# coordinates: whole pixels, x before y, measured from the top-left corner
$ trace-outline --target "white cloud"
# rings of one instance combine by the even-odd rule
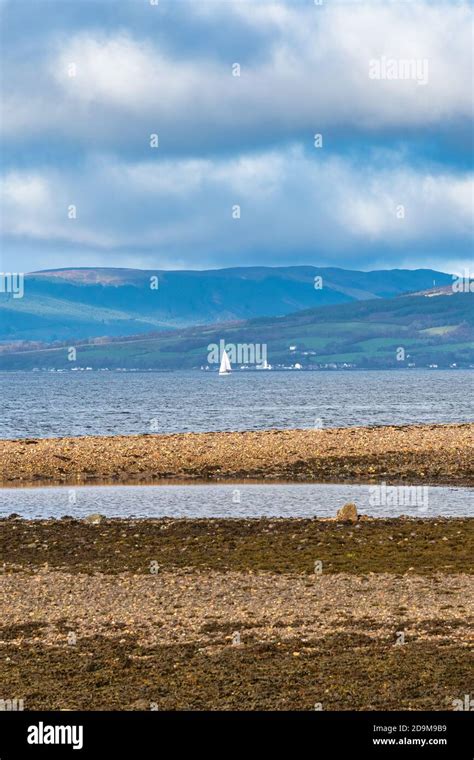
[[[467,3],[391,2],[327,2],[319,6],[308,3],[193,2],[169,21],[170,41],[139,24],[101,26],[90,13],[89,23],[58,23],[50,33],[44,19],[40,32],[30,31],[31,51],[6,45],[3,129],[12,148],[11,171],[5,170],[3,213],[7,249],[29,245],[32,259],[39,248],[46,249],[52,266],[58,262],[54,246],[75,252],[73,261],[194,267],[245,263],[286,263],[311,261],[314,253],[340,265],[374,265],[380,250],[393,249],[393,263],[410,260],[417,246],[425,260],[441,251],[461,261],[472,233],[472,181],[467,173],[422,161],[419,139],[428,133],[436,146],[426,153],[441,161],[450,150],[454,165],[462,152],[452,128],[466,126],[472,113],[469,79],[472,75],[470,28],[473,14]],[[429,81],[369,79],[369,61],[383,58],[427,60]],[[382,144],[405,142],[406,151],[369,150],[367,142],[380,135]],[[235,223],[229,211],[235,203],[242,206],[242,219]],[[323,132],[324,149],[312,148],[314,132]],[[160,147],[155,151],[148,146],[151,133],[159,134]],[[67,219],[67,206],[77,204],[78,219]],[[241,77],[232,77],[232,63],[241,63]],[[205,44],[195,44],[194,31],[204,36]],[[76,66],[76,76],[69,76],[71,63]],[[404,206],[404,219],[397,217],[399,207]],[[225,36],[218,40],[216,31],[222,27]]]
[[[55,172],[35,173],[14,171],[6,174],[2,179],[0,190],[0,203],[2,210],[2,234],[13,239],[36,241],[63,241],[102,246],[110,242],[101,232],[94,221],[89,217],[89,223],[81,224],[77,218],[70,218],[69,211],[71,205],[75,205],[77,211],[77,196],[88,190],[84,186],[79,193],[73,190],[74,183],[70,177]]]
[[[217,257],[232,264],[258,250],[276,261],[291,250],[309,259],[313,250],[323,251],[331,259],[337,256],[356,262],[360,249],[375,244],[401,249],[421,243],[438,246],[443,241],[468,239],[472,231],[472,176],[419,171],[402,164],[396,154],[382,166],[369,163],[362,166],[347,159],[326,157],[320,149],[309,155],[296,146],[281,152],[273,151],[227,159],[174,160],[133,164],[96,157],[81,173],[49,171],[36,175],[18,172],[6,176],[4,186],[5,234],[12,239],[20,237],[85,245],[110,251],[116,265],[132,248],[157,260],[178,254],[190,266],[196,263],[196,254],[210,261]],[[67,219],[68,203],[77,204],[77,220]],[[231,211],[233,204],[241,205],[241,220],[232,220]]]
[[[229,60],[225,62],[210,49],[206,58],[172,54],[127,32],[111,35],[93,29],[55,41],[49,59],[36,61],[39,76],[27,76],[23,67],[11,72],[11,90],[5,101],[5,131],[16,138],[24,134],[61,134],[72,139],[98,140],[103,147],[146,139],[149,130],[159,129],[164,145],[178,144],[191,153],[206,138],[222,144],[232,136],[260,133],[268,138],[293,134],[295,130],[330,129],[343,126],[370,130],[406,126],[419,127],[472,115],[471,94],[466,81],[472,74],[471,35],[472,12],[467,5],[414,3],[403,3],[325,6],[237,3],[222,5],[214,3],[189,6],[190,24],[194,14],[209,17],[232,13],[237,21],[267,32],[267,46],[260,59],[249,64],[229,40]],[[369,61],[382,58],[427,60],[429,77],[425,87],[412,80],[370,80]],[[241,77],[233,77],[230,67],[235,60],[241,64]],[[74,62],[78,75],[70,78],[67,67]]]

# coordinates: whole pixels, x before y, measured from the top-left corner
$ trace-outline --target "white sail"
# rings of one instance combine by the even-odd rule
[[[225,375],[230,373],[231,371],[231,366],[227,352],[224,350],[222,354],[221,362],[219,371],[219,375]]]

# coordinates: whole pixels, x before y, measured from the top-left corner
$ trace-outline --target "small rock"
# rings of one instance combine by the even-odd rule
[[[132,710],[142,710],[142,711],[151,709],[150,708],[150,702],[145,699],[137,699],[137,700],[133,702],[130,706]]]
[[[101,523],[105,518],[104,516],[98,513],[94,513],[83,518],[83,522],[94,525],[97,525]]]
[[[346,503],[342,508],[338,510],[336,517],[336,521],[344,521],[357,522],[358,516],[356,505],[353,503]]]
[[[90,659],[85,663],[84,667],[84,671],[87,672],[94,672],[101,668],[98,662],[92,659]]]

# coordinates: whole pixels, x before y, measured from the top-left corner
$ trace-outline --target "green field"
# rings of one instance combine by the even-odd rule
[[[223,340],[232,344],[266,344],[268,361],[274,366],[289,366],[299,363],[305,368],[322,367],[326,364],[352,364],[359,368],[400,368],[409,364],[469,367],[474,364],[474,294],[465,293],[434,298],[407,296],[336,305],[302,311],[283,317],[259,318],[245,321],[189,328],[128,338],[116,338],[96,345],[86,342],[44,346],[39,350],[4,350],[0,355],[0,369],[71,369],[75,367],[141,369],[199,368],[207,364],[208,345]],[[68,361],[68,349],[76,344],[76,361]],[[396,359],[401,349],[405,352],[405,360]]]

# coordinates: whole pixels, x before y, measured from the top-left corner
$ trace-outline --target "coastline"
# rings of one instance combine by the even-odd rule
[[[108,518],[100,517],[25,520],[13,515],[0,520],[0,617],[0,678],[6,690],[22,699],[26,710],[435,710],[451,710],[466,692],[473,650],[474,568],[474,518],[457,517],[333,518]],[[162,483],[176,478],[183,482],[265,481],[274,482],[392,482],[472,486],[473,423],[363,428],[18,440],[0,442],[0,483],[11,487],[12,512],[15,507],[15,486]]]
[[[0,440],[0,486],[116,484],[157,483],[169,480],[212,482],[250,479],[289,482],[345,482],[360,483],[387,481],[393,483],[474,486],[474,423],[457,423],[302,430],[280,430],[233,432],[187,433],[163,435],[149,434],[133,436],[97,436]]]
[[[217,710],[452,710],[454,702],[466,693],[473,647],[472,623],[474,518],[427,518],[363,519],[353,523],[334,520],[268,519],[233,520],[111,519],[92,524],[82,520],[0,520],[4,564],[0,576],[0,676],[5,692],[23,698],[26,710]]]

